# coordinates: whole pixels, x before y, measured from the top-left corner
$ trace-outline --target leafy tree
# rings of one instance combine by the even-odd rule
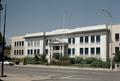
[[[114,62],[120,62],[120,51],[116,52],[116,53],[113,59],[114,59]]]

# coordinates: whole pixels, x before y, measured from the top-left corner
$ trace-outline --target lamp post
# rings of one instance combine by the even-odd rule
[[[111,54],[110,65],[110,69],[113,70],[113,66],[112,68],[113,64],[113,53],[112,46],[113,42],[112,37],[112,16],[109,10],[102,8],[102,12],[103,10],[108,16],[110,20],[110,38],[111,36],[110,41],[111,45],[110,43],[111,48],[110,51],[111,49]]]

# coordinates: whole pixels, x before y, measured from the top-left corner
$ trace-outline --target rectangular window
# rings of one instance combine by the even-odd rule
[[[72,53],[74,56],[75,52],[75,48],[72,48]]]
[[[46,40],[46,45],[48,45],[48,40]]]
[[[16,55],[16,50],[14,50],[14,55]]]
[[[16,42],[15,41],[14,46],[16,46]]]
[[[23,56],[24,52],[22,49],[22,54]]]
[[[46,49],[46,54],[48,54],[48,49]]]
[[[115,36],[115,41],[119,41],[119,33],[116,33]]]
[[[89,39],[88,40],[88,36],[85,36],[85,43],[88,43]]]
[[[95,36],[91,36],[91,43],[94,43],[95,41]]]
[[[21,55],[21,50],[19,50],[19,55]]]
[[[115,47],[115,53],[119,52],[119,47]]]
[[[69,47],[68,51],[68,55],[71,55],[71,49]]]
[[[88,48],[85,48],[85,54],[88,55],[88,50],[89,52]]]
[[[17,49],[17,56],[19,52],[18,51]]]
[[[93,55],[95,53],[95,49],[93,48],[91,48],[91,54]]]
[[[30,54],[30,50],[28,48],[28,56]]]
[[[100,53],[100,47],[97,47],[96,50],[96,54],[99,55]]]
[[[40,50],[38,48],[37,50],[37,54],[39,55],[40,54]]]
[[[83,37],[80,37],[80,43],[83,43]]]
[[[71,38],[68,38],[68,43],[71,44]]]
[[[83,55],[83,48],[80,48],[80,54]]]
[[[34,53],[36,56],[36,49],[34,49]]]
[[[73,38],[73,44],[75,44],[75,38]]]
[[[21,47],[21,40],[19,43]]]
[[[33,50],[31,48],[31,56],[33,54]]]
[[[97,35],[96,38],[96,42],[100,42],[100,35]]]
[[[24,41],[22,41],[22,46],[24,46]]]

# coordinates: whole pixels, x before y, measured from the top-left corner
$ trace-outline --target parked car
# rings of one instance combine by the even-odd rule
[[[4,60],[4,65],[9,65],[13,66],[15,64],[13,62],[5,61]],[[1,65],[3,63],[1,62],[0,62]]]

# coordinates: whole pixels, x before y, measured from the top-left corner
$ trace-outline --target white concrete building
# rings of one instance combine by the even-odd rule
[[[109,58],[110,58],[112,53],[115,53],[116,50],[119,50],[120,46],[119,47],[120,43],[119,37],[120,31],[120,25],[113,25],[111,29],[111,27],[107,25],[98,25],[96,26],[82,27],[71,29],[60,29],[49,32],[42,32],[38,33],[26,34],[22,36],[16,36],[11,38],[11,48],[12,46],[11,53],[11,57],[12,57],[22,58],[26,56],[33,57],[34,57],[35,54],[39,54],[39,55],[43,54],[47,54],[48,59],[49,58],[52,58],[52,55],[55,54],[67,55],[70,57],[75,57],[77,56],[85,58],[88,57],[94,57],[102,59],[104,61],[105,61]],[[112,41],[113,39],[112,45],[110,39],[112,33]],[[20,50],[24,50],[22,51],[20,53]],[[22,43],[19,42],[23,41],[22,42]],[[112,48],[112,52],[111,50]],[[111,30],[112,29],[112,32]],[[16,44],[17,43],[19,44]]]

